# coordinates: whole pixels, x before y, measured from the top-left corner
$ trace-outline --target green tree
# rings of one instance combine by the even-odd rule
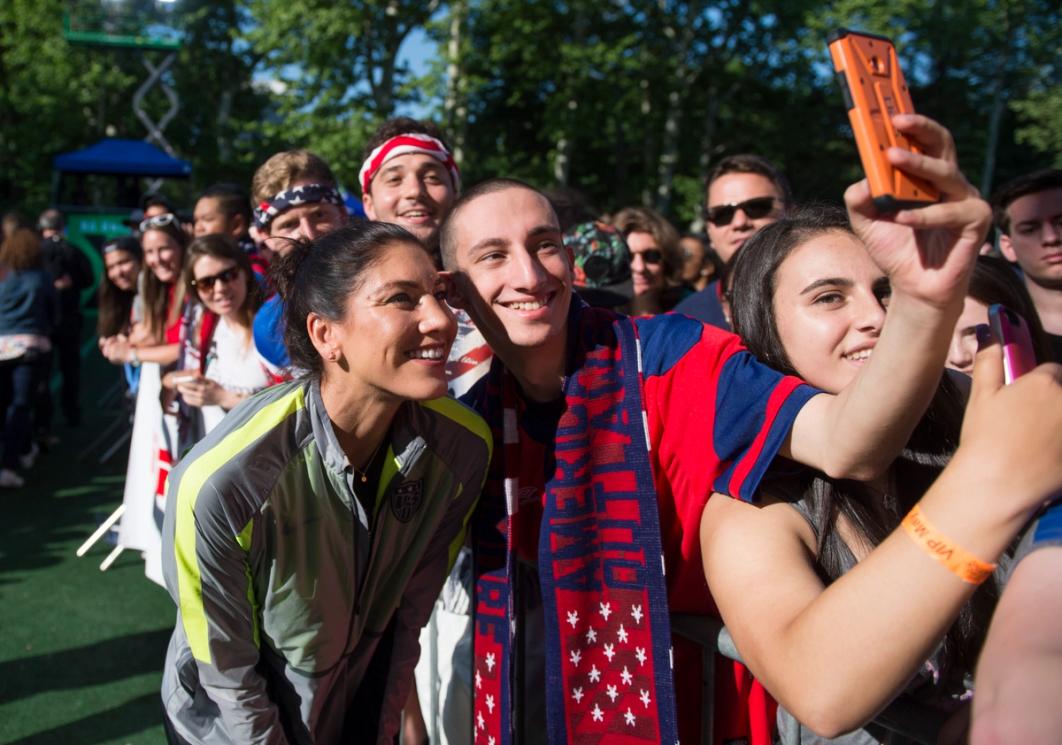
[[[418,91],[405,87],[410,72],[398,62],[398,50],[411,31],[424,25],[435,11],[438,3],[407,0],[325,2],[321,0],[247,0],[249,16],[244,37],[262,58],[262,72],[274,77],[274,115],[260,126],[266,136],[291,146],[299,145],[311,147],[329,161],[343,182],[354,184],[360,164],[359,151],[372,130],[383,120],[393,115],[397,104],[418,99]]]
[[[1012,103],[1011,107],[1021,118],[1022,122],[1016,131],[1017,142],[1027,144],[1047,156],[1043,165],[1062,168],[1062,85],[1057,84],[1049,88],[1034,92],[1024,99]]]
[[[172,71],[171,80],[181,100],[181,109],[166,133],[178,153],[193,160],[195,187],[202,187],[221,180],[247,184],[264,153],[282,146],[259,123],[273,105],[271,92],[254,86],[254,74],[261,62],[260,55],[241,40],[240,29],[250,22],[247,12],[237,0],[182,0],[177,7],[175,22],[182,30],[184,42]]]
[[[51,157],[66,149],[87,143],[103,135],[111,121],[112,107],[124,91],[130,91],[135,79],[131,70],[116,63],[114,53],[101,54],[67,44],[62,35],[63,3],[58,0],[10,0],[0,5],[0,80],[5,81],[0,90],[0,204],[33,213],[47,205],[51,176]]]
[[[6,82],[0,89],[0,159],[0,205],[19,206],[30,214],[44,207],[49,199],[53,155],[88,145],[106,135],[140,139],[147,134],[130,107],[131,96],[148,74],[141,61],[143,54],[157,63],[165,52],[71,44],[63,37],[63,13],[69,7],[57,0],[13,0],[0,6],[0,77]],[[166,80],[177,92],[182,108],[164,133],[178,155],[194,161],[195,188],[222,178],[246,183],[267,139],[255,126],[270,100],[251,86],[256,60],[246,46],[240,47],[236,31],[242,22],[236,1],[184,0],[164,21],[183,31],[184,43]],[[153,3],[141,3],[139,8],[126,7],[123,15],[93,19],[94,29],[127,34],[142,33],[156,9]],[[169,104],[157,90],[148,94],[144,104],[149,115],[157,121]],[[82,2],[84,8],[100,10],[99,3]],[[144,11],[138,17],[129,10]]]

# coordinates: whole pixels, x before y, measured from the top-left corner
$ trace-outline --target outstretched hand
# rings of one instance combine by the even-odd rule
[[[926,207],[887,214],[879,213],[873,203],[868,182],[864,180],[849,187],[844,196],[852,226],[879,267],[888,275],[894,295],[903,294],[934,307],[945,308],[962,302],[973,265],[991,221],[991,209],[959,170],[954,141],[949,131],[935,121],[920,115],[905,114],[892,117],[895,127],[921,147],[922,155],[899,148],[891,148],[886,152],[890,163],[906,173],[934,184],[941,194],[940,202]]]

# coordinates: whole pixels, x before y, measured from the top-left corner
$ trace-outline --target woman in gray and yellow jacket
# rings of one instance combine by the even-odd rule
[[[163,694],[171,743],[393,743],[418,654],[418,636],[465,536],[466,525],[481,490],[491,449],[490,431],[479,417],[446,395],[444,368],[456,323],[443,302],[444,289],[425,247],[395,224],[363,222],[338,230],[292,251],[277,267],[277,281],[287,307],[286,340],[294,365],[306,373],[292,382],[265,390],[235,407],[171,474],[164,530],[164,572],[179,611],[164,673]]]

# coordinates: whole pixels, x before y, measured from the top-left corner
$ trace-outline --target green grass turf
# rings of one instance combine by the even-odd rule
[[[75,429],[66,428],[57,410],[53,430],[62,441],[41,457],[21,490],[0,490],[0,666],[0,743],[84,745],[164,742],[160,693],[162,662],[176,612],[166,591],[144,577],[142,560],[137,552],[126,551],[106,573],[97,568],[112,547],[101,541],[82,559],[75,558],[75,550],[98,523],[121,502],[127,449],[123,447],[105,466],[97,465],[98,450],[83,460],[79,457],[120,411],[120,401],[100,401],[119,375],[91,349],[83,361],[83,424]]]

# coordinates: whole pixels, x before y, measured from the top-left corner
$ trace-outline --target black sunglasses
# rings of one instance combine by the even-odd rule
[[[172,213],[165,213],[144,219],[139,223],[138,230],[142,233],[150,229],[164,227],[172,224],[177,221],[177,216]]]
[[[634,255],[639,255],[645,264],[657,265],[662,263],[663,257],[662,251],[658,249],[649,249],[632,255],[632,259]]]
[[[239,266],[234,266],[214,275],[197,278],[192,279],[191,284],[199,290],[204,291],[212,291],[216,283],[220,281],[224,284],[232,283],[239,276],[240,270]]]
[[[759,219],[767,216],[774,210],[775,198],[770,196],[754,198],[738,203],[709,207],[706,211],[706,220],[717,227],[722,227],[730,224],[739,208],[750,219]]]

